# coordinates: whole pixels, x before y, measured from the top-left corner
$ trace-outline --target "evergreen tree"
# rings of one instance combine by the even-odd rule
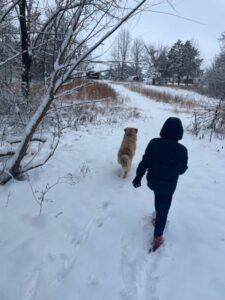
[[[181,40],[178,40],[172,47],[169,52],[168,55],[168,69],[170,77],[175,78],[177,82],[178,86],[180,84],[183,77],[185,77],[185,80],[184,80],[186,84],[190,83],[191,78],[192,80],[197,77],[201,74],[200,65],[201,67],[202,60],[200,57],[199,50],[193,45],[191,41],[187,40],[184,44]]]
[[[172,46],[168,54],[168,70],[170,77],[175,78],[177,82],[178,86],[181,82],[181,79],[184,74],[183,57],[183,55],[184,45],[180,39]]]
[[[160,84],[165,83],[167,82],[168,74],[168,56],[167,58],[168,51],[167,47],[161,47],[161,49],[158,58],[157,63],[157,67],[159,75],[158,80]]]
[[[196,76],[197,78],[201,73],[200,66],[202,62],[202,60],[200,57],[199,50],[190,42],[192,41],[187,40],[183,46],[183,58],[182,56],[183,64],[183,76],[185,76],[185,83],[188,85],[192,79],[193,80]]]

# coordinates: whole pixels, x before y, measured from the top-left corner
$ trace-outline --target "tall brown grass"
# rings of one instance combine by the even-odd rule
[[[130,83],[125,85],[131,91],[139,93],[144,96],[152,99],[158,102],[162,102],[164,103],[176,105],[182,108],[189,109],[199,106],[197,102],[193,99],[188,99],[183,96],[161,91],[157,91],[148,87],[146,88],[142,86],[139,84]]]
[[[58,93],[58,95],[62,95],[60,98],[64,100],[97,100],[110,98],[111,99],[117,99],[117,94],[114,89],[110,86],[108,84],[96,81],[83,80],[81,81],[75,81],[64,84],[61,88]]]
[[[168,85],[162,85],[162,86],[171,88],[180,90],[193,91],[197,91],[197,88],[195,84],[184,85],[170,84]]]
[[[63,101],[70,100],[97,100],[110,98],[113,99],[117,99],[117,94],[113,88],[109,85],[108,84],[96,81],[86,80],[77,80],[75,81],[71,81],[66,83],[61,86],[56,95],[56,99],[59,99]],[[44,92],[44,88],[43,84],[39,83],[36,83],[31,85],[31,95],[36,97],[40,97],[43,96]]]

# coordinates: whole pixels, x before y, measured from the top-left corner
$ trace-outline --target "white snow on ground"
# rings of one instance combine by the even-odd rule
[[[174,197],[165,234],[165,243],[158,252],[148,254],[148,249],[152,236],[153,228],[150,222],[150,215],[153,210],[153,193],[147,188],[145,178],[140,189],[134,189],[131,183],[135,174],[135,170],[150,139],[157,136],[166,118],[174,114],[172,107],[157,103],[137,94],[115,85],[118,92],[130,96],[130,101],[127,105],[137,107],[142,111],[142,117],[123,126],[138,127],[138,146],[131,173],[126,180],[119,177],[121,170],[117,162],[117,152],[123,136],[123,127],[109,126],[90,127],[79,131],[68,131],[63,137],[55,154],[44,167],[29,172],[30,181],[9,183],[0,187],[1,196],[0,201],[0,300],[170,300],[223,300],[225,293],[224,277],[225,273],[225,229],[224,174],[225,152],[224,141],[214,140],[211,144],[206,140],[200,140],[185,132],[183,143],[189,149],[189,169],[180,179]],[[62,182],[50,190],[46,195],[48,201],[43,203],[43,210],[41,216],[31,190],[38,195],[45,189],[47,183],[54,184],[59,177],[66,177],[60,181],[68,181],[72,177],[77,184],[70,185]],[[185,125],[191,121],[191,115],[179,114]],[[84,176],[79,171],[82,166]]]

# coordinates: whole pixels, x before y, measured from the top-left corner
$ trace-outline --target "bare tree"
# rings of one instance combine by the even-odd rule
[[[215,57],[210,67],[206,69],[205,73],[202,77],[198,84],[197,88],[201,93],[206,94],[214,98],[205,108],[199,111],[195,112],[195,118],[193,123],[192,130],[196,135],[201,134],[210,133],[210,142],[214,133],[219,135],[224,138],[225,130],[225,35],[223,32],[219,40],[221,46],[219,54]]]
[[[0,69],[1,67],[0,77],[1,83],[12,83],[12,74],[15,73],[16,68],[15,67],[18,63],[20,54],[19,51],[19,45],[17,42],[18,31],[14,23],[12,22],[13,18],[11,12],[13,8],[8,7],[8,1],[3,0],[0,5],[0,54],[1,52],[0,59]]]
[[[76,70],[79,65],[105,40],[114,32],[140,8],[147,0],[139,1],[133,9],[128,9],[126,15],[123,16],[125,6],[121,7],[121,1],[113,0],[115,1],[90,1],[84,0],[76,1],[69,0],[61,2],[64,7],[73,6],[71,10],[66,9],[59,12],[62,18],[65,15],[68,20],[68,24],[65,35],[60,44],[59,50],[54,62],[54,68],[49,77],[45,78],[46,85],[41,102],[35,113],[25,127],[23,136],[16,152],[0,175],[0,182],[4,183],[24,170],[21,169],[21,164],[29,144],[36,130],[52,104],[56,95],[60,88],[66,81]],[[51,20],[43,28],[41,32],[42,37],[52,25]],[[84,43],[89,43],[90,46],[84,52],[78,53]],[[80,41],[74,48],[74,40]],[[126,38],[124,42],[126,45]]]
[[[118,35],[112,53],[112,58],[114,61],[114,71],[116,74],[116,79],[123,80],[127,78],[128,77],[127,70],[127,63],[126,63],[129,59],[131,40],[131,35],[129,31],[125,30],[121,30],[121,31]]]
[[[13,55],[9,55],[5,62],[8,63],[12,57],[13,61],[16,58],[21,57],[21,89],[24,97],[28,99],[30,87],[30,73],[33,55],[32,51],[31,40],[33,28],[37,27],[36,26],[35,20],[39,19],[41,15],[36,13],[36,17],[34,17],[37,9],[38,4],[36,0],[21,0],[19,1],[5,1],[3,6],[4,12],[0,19],[0,26],[6,27],[6,24],[12,28],[13,28],[14,39],[14,43],[8,43],[7,46],[13,53]],[[12,38],[12,32],[7,28],[5,34],[8,40]]]
[[[143,62],[143,57],[144,43],[142,39],[136,38],[133,42],[131,50],[131,60],[133,64],[134,74],[134,75],[140,79],[142,75],[141,65]]]
[[[168,51],[168,47],[164,46],[165,45],[160,45],[157,47],[152,44],[148,44],[150,45],[145,45],[145,61],[148,67],[148,76],[152,79],[152,83],[155,84],[157,83],[160,84],[165,82],[167,78],[168,68],[168,62],[167,57]]]
[[[205,74],[201,83],[200,82],[200,87],[203,92],[211,96],[220,98],[224,98],[225,90],[225,34],[223,33],[219,39],[221,48],[219,53],[214,59],[211,66],[206,70]]]
[[[68,15],[79,5],[79,1],[65,0],[67,1],[56,1],[55,6],[49,6],[47,1],[45,9],[39,9],[39,0],[30,0],[10,1],[4,0],[4,12],[2,17],[0,13],[0,29],[2,25],[6,30],[6,35],[8,39],[13,35],[8,29],[8,25],[14,27],[15,42],[14,44],[10,43],[10,47],[14,54],[8,56],[0,65],[7,64],[12,60],[19,57],[21,58],[21,89],[23,97],[28,100],[30,93],[30,88],[31,78],[34,72],[32,70],[33,63],[35,63],[34,69],[36,73],[40,72],[40,67],[42,71],[42,75],[46,73],[50,74],[53,69],[54,62],[63,39],[69,24],[69,18],[67,22]],[[15,30],[18,26],[19,30]],[[15,48],[15,43],[17,47]]]

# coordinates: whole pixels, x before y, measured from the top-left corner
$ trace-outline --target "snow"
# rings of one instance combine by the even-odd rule
[[[225,273],[225,233],[224,220],[225,212],[224,191],[224,172],[225,152],[224,141],[215,139],[211,142],[191,136],[186,130],[182,142],[189,150],[189,169],[179,180],[177,189],[174,196],[165,233],[165,245],[156,252],[148,255],[148,249],[153,233],[150,217],[153,207],[153,194],[147,187],[143,177],[141,189],[134,189],[131,184],[137,166],[150,139],[157,136],[166,118],[175,114],[173,107],[152,101],[119,85],[112,85],[121,94],[126,95],[131,99],[125,104],[137,108],[142,112],[139,119],[128,121],[122,126],[101,125],[82,128],[78,131],[67,131],[63,136],[55,154],[45,166],[29,172],[30,181],[10,182],[0,188],[0,263],[1,267],[0,282],[0,300],[81,300],[195,300],[223,300],[225,293],[224,277]],[[131,172],[126,180],[119,177],[121,170],[117,162],[117,152],[123,136],[123,129],[126,125],[138,128],[138,142]],[[45,196],[41,215],[39,215],[39,206],[33,195],[38,199],[48,184],[52,185],[60,179],[60,183],[55,185]],[[186,126],[191,122],[191,114],[181,113],[178,115]]]

